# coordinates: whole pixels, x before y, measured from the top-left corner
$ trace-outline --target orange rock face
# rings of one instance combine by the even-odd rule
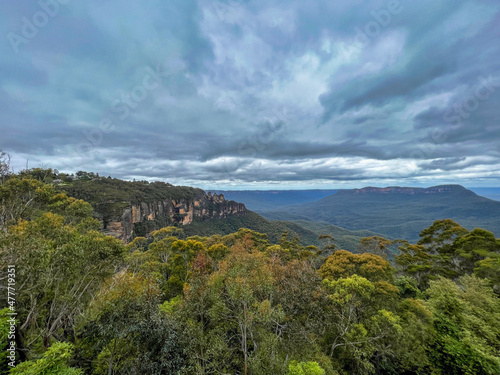
[[[121,217],[117,217],[114,221],[110,221],[104,228],[105,233],[116,237],[126,242],[131,241],[133,234],[134,224],[142,222],[158,220],[169,224],[179,224],[184,225],[191,224],[196,217],[203,220],[222,219],[232,215],[239,215],[247,212],[246,208],[244,204],[231,201],[226,201],[223,195],[213,194],[208,193],[201,198],[194,200],[183,199],[177,200],[173,200],[155,201],[147,203],[133,204],[123,210]]]

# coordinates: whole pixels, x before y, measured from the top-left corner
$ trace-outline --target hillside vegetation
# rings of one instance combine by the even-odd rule
[[[318,235],[314,232],[306,229],[297,224],[283,221],[269,221],[256,213],[250,211],[244,215],[234,216],[219,220],[214,220],[196,221],[191,224],[187,225],[182,228],[187,235],[194,235],[209,236],[217,234],[226,235],[237,231],[241,228],[247,228],[267,235],[268,239],[273,243],[278,243],[282,233],[287,231],[291,236],[300,238],[300,242],[304,244],[319,245]]]

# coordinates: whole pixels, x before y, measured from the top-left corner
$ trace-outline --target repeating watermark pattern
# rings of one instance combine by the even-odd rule
[[[350,42],[343,46],[347,49],[354,48],[359,50],[365,48],[370,45],[372,41],[380,35],[392,22],[395,17],[404,11],[404,2],[410,2],[413,0],[388,0],[386,6],[380,9],[375,9],[370,12],[372,19],[362,27],[356,26],[353,31],[355,35]],[[211,3],[211,7],[221,22],[234,23],[238,18],[238,22],[251,27],[245,20],[237,17],[239,8],[244,4],[244,0],[218,0]]]
[[[430,138],[430,142],[419,145],[417,150],[413,150],[410,155],[410,159],[427,159],[431,157],[436,151],[440,144],[445,143],[447,136],[445,130],[438,128],[431,131]]]
[[[271,114],[263,118],[263,126],[256,132],[247,137],[238,144],[237,153],[238,157],[245,158],[259,158],[276,138],[286,130],[290,121],[289,113],[285,107],[272,109]],[[237,175],[237,171],[234,167],[234,163],[226,160],[223,165],[223,173],[226,180],[234,180]]]
[[[403,1],[399,0],[389,0],[386,7],[378,10],[372,10],[370,13],[373,18],[362,27],[354,27],[355,36],[351,40],[351,41],[342,46],[349,52],[353,49],[361,50],[369,46],[373,40],[380,36],[383,30],[387,28],[391,23],[395,16],[399,15],[404,9]],[[408,2],[413,0],[405,0]]]
[[[500,80],[496,80],[491,76],[487,78],[479,77],[479,83],[474,90],[474,94],[469,96],[463,101],[459,103],[454,103],[451,108],[446,111],[443,115],[443,119],[446,123],[450,123],[454,125],[458,125],[462,123],[464,119],[470,118],[471,114],[479,109],[482,101],[483,102],[487,101],[495,91],[496,89],[500,87]]]
[[[15,265],[8,265],[7,270],[7,276],[8,280],[7,289],[7,301],[9,312],[7,313],[8,317],[8,330],[7,334],[8,344],[7,351],[8,367],[16,367],[16,317],[17,313],[15,312],[16,302],[16,269]]]
[[[276,138],[278,132],[285,130],[289,121],[288,115],[285,106],[280,109],[273,109],[270,117],[266,119],[264,127],[255,134],[249,137],[240,143],[238,147],[238,151],[239,155],[249,157],[258,157],[258,155],[265,151],[266,147]]]
[[[124,121],[130,116],[132,112],[138,109],[140,104],[148,98],[151,92],[159,88],[168,77],[173,73],[164,69],[160,63],[154,68],[150,66],[145,67],[146,72],[139,84],[135,86],[129,91],[122,91],[119,97],[114,99],[111,103],[109,110],[113,115],[104,116],[98,123],[97,127],[89,129],[84,129],[81,131],[82,139],[75,147],[70,146],[66,146],[66,153],[73,156],[72,162],[74,162],[75,158],[80,160],[79,164],[92,162],[100,156],[98,148],[102,143],[105,135],[114,131],[120,121]]]
[[[477,78],[479,82],[474,89],[472,94],[460,102],[453,103],[449,109],[444,112],[442,118],[443,124],[455,126],[461,125],[465,120],[470,118],[473,112],[477,111],[480,107],[482,102],[488,101],[495,92],[500,86],[500,79],[490,76],[487,78],[481,77]],[[426,159],[432,157],[436,151],[438,146],[446,141],[447,135],[445,129],[437,128],[430,133],[430,143],[424,144],[419,146],[418,150],[411,151],[410,158],[415,159]]]
[[[17,54],[20,50],[20,46],[27,44],[38,35],[40,30],[47,26],[52,18],[56,17],[59,13],[62,5],[66,5],[72,1],[70,0],[40,0],[38,3],[40,10],[36,11],[30,18],[25,16],[21,18],[21,24],[20,31],[16,32],[10,32],[6,35],[13,50]]]
[[[278,134],[283,133],[287,127],[290,121],[290,115],[285,107],[273,108],[268,114],[261,114],[260,128],[254,133],[248,136],[240,142],[237,147],[237,156],[244,158],[257,158],[262,155],[273,141],[277,138]],[[244,0],[217,0],[210,5],[212,9],[220,21],[226,23],[237,23],[253,30],[254,26],[250,24],[246,18],[239,17],[238,12],[241,12],[241,8],[244,4]],[[233,111],[240,107],[233,97],[224,97],[216,100],[215,104],[218,109]],[[234,180],[238,170],[234,168],[235,164],[230,160],[224,160],[223,173],[227,180]]]
[[[227,0],[225,1],[215,1],[211,3],[212,8],[221,22],[230,22],[234,21],[236,9],[240,7],[243,3],[243,0]]]
[[[269,114],[260,114],[260,122],[262,125],[258,131],[246,138],[238,144],[238,152],[239,156],[254,157],[265,151],[266,146],[275,139],[278,132],[283,131],[286,127],[290,120],[290,115],[285,107],[283,106],[280,108],[275,108],[271,110]],[[218,109],[231,111],[235,111],[239,106],[233,96],[227,97],[228,96],[215,100],[215,105]]]

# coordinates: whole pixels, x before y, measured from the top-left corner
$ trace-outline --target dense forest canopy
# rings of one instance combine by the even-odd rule
[[[469,230],[444,217],[422,232],[418,243],[372,236],[361,240],[356,254],[339,248],[331,236],[322,236],[315,246],[302,244],[297,237],[285,232],[275,244],[264,234],[243,227],[228,235],[206,235],[186,234],[181,227],[165,227],[125,244],[100,232],[100,224],[90,203],[55,188],[54,180],[70,185],[81,179],[92,179],[88,200],[92,201],[92,189],[106,189],[108,179],[89,174],[70,176],[39,170],[24,171],[16,175],[9,172],[4,159],[0,189],[0,245],[2,281],[7,277],[8,266],[16,265],[16,368],[10,368],[6,350],[11,344],[7,332],[9,308],[0,310],[2,361],[1,374],[324,374],[438,374],[497,375],[500,367],[500,240],[484,229]],[[125,189],[113,200],[154,197],[157,184],[136,182],[137,188],[131,191]],[[171,187],[172,195],[197,194],[197,190]],[[2,306],[8,306],[5,291],[2,295]]]

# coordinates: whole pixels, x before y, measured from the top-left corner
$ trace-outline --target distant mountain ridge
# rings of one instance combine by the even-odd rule
[[[419,240],[419,233],[437,220],[449,218],[454,220],[469,229],[480,227],[491,231],[498,235],[500,231],[500,202],[482,197],[460,185],[440,185],[427,188],[399,187],[395,186],[387,187],[367,187],[360,189],[339,190],[334,194],[315,202],[283,207],[272,212],[261,212],[264,217],[285,220],[296,220],[299,216],[311,220],[325,222],[351,230],[359,230],[364,229],[379,233],[391,238],[402,238],[411,241]]]
[[[219,190],[212,190],[214,193],[223,194],[228,199],[244,203],[248,209],[259,212],[273,210],[282,207],[298,204],[317,201],[337,192],[337,189],[314,189],[312,190],[241,190],[237,191]]]
[[[368,194],[372,193],[377,194],[404,194],[408,195],[429,194],[434,194],[455,192],[459,192],[463,193],[470,194],[477,196],[477,194],[472,191],[467,189],[460,185],[440,185],[427,188],[421,188],[405,187],[393,186],[381,188],[377,187],[368,187],[357,189],[342,189],[337,191],[337,194],[343,195],[344,194]]]

